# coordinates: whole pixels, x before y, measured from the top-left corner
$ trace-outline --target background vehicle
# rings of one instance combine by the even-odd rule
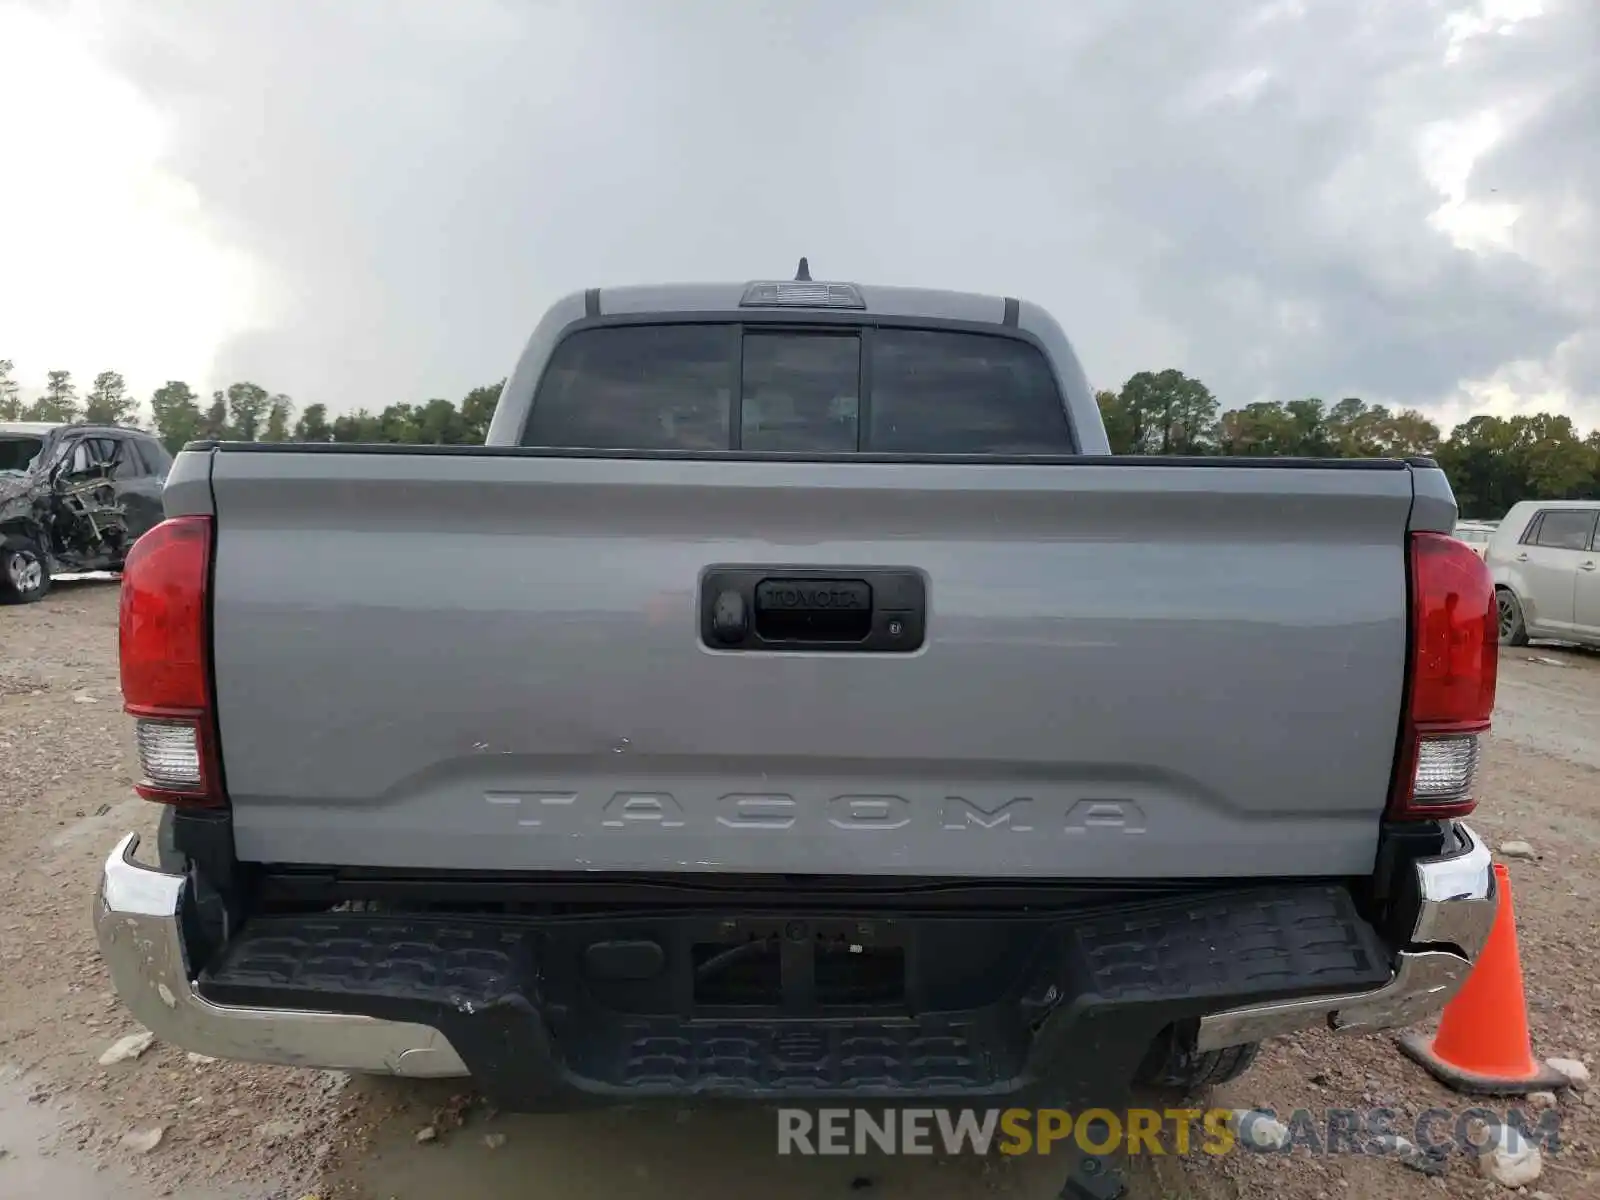
[[[131,542],[162,519],[161,493],[172,458],[153,434],[116,426],[30,422],[0,423],[0,600],[29,603],[48,592],[52,573],[119,568]]]
[[[1492,710],[1497,648],[1488,571],[1450,532],[1457,516],[1444,476],[1431,462],[1113,458],[1074,352],[1048,314],[1016,299],[803,282],[591,290],[558,303],[534,332],[501,397],[486,447],[192,444],[173,466],[163,523],[136,546],[123,580],[122,685],[147,775],[141,794],[168,804],[156,868],[138,863],[132,834],[108,858],[96,911],[99,941],[121,997],[163,1039],[210,1055],[417,1075],[470,1074],[501,1107],[533,1109],[664,1096],[1109,1099],[1133,1077],[1183,1089],[1237,1075],[1261,1038],[1311,1025],[1362,1030],[1406,1023],[1442,1006],[1467,973],[1494,916],[1489,852],[1457,818],[1472,808],[1477,742]]]
[[[1488,522],[1458,521],[1453,531],[1453,535],[1473,548],[1480,558],[1484,556],[1487,546],[1495,531],[1496,523]]]
[[[1513,506],[1490,541],[1484,557],[1490,567],[1496,590],[1500,643],[1522,646],[1532,637],[1600,646],[1600,553],[1595,540],[1600,501],[1566,501],[1524,501]]]

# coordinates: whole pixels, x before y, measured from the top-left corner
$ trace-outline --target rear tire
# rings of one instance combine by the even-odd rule
[[[1206,1088],[1228,1082],[1244,1074],[1254,1064],[1261,1045],[1256,1042],[1209,1051],[1194,1049],[1192,1033],[1170,1027],[1157,1036],[1136,1074],[1136,1083],[1188,1096]]]
[[[1526,646],[1529,640],[1523,613],[1516,595],[1508,588],[1497,588],[1496,593],[1497,616],[1500,645],[1518,647]]]
[[[48,557],[35,540],[26,537],[12,536],[0,551],[0,603],[19,604],[33,603],[43,598],[50,591],[51,579]]]

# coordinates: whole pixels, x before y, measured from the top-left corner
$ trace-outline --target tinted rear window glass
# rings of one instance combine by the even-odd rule
[[[1047,362],[1035,348],[1017,340],[951,332],[881,329],[873,338],[870,419],[871,448],[887,452],[930,453],[1062,454],[1074,450],[1064,410]]]
[[[857,449],[860,340],[857,336],[751,333],[744,338],[741,417],[741,448],[752,450],[796,452],[848,452]]]
[[[555,448],[633,450],[744,450],[795,453],[845,453],[859,450],[915,454],[1070,454],[1076,449],[1048,361],[1035,347],[1013,338],[952,331],[876,328],[866,331],[778,329],[729,325],[633,325],[579,331],[560,344],[539,386],[522,445]]]
[[[555,352],[537,391],[523,445],[562,448],[642,450],[664,449],[719,450],[729,448],[731,401],[737,372],[735,331],[729,326],[660,325],[605,328],[581,331],[565,339]]]
[[[1595,513],[1571,510],[1545,511],[1536,535],[1536,544],[1542,547],[1576,550],[1586,550],[1595,521]]]

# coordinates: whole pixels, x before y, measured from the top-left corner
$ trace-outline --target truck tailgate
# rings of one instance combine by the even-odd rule
[[[783,873],[860,876],[1115,879],[1364,873],[1371,870],[1396,747],[1406,652],[1405,539],[1413,482],[1403,463],[1306,465],[1125,461],[1025,464],[748,461],[544,456],[523,452],[439,453],[399,446],[392,452],[212,451],[216,524],[212,630],[221,754],[241,860],[419,869]],[[798,570],[905,567],[926,581],[926,642],[914,653],[720,652],[701,640],[701,574],[719,563]]]

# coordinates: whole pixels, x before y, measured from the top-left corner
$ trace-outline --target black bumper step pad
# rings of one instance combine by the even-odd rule
[[[1378,987],[1390,977],[1388,951],[1339,886],[1306,885],[1165,899],[1057,917],[985,917],[1031,945],[1014,977],[994,981],[990,1002],[969,1011],[786,1015],[767,1011],[627,1012],[608,1009],[574,971],[546,973],[552,947],[573,945],[573,928],[519,918],[341,913],[253,918],[200,975],[199,991],[217,1004],[352,1013],[432,1025],[452,1041],[485,1092],[506,1108],[567,1107],[549,1100],[557,1092],[597,1100],[698,1095],[749,1098],[1000,1097],[1034,1091],[1063,1103],[1109,1076],[1127,1077],[1158,1032],[1169,1023],[1244,1003]],[[588,923],[596,940],[636,935],[641,918],[618,918],[616,922]],[[896,921],[932,927],[950,917],[896,915]],[[656,929],[679,918],[664,913],[647,919]]]
[[[353,1011],[345,1001],[374,998],[430,1005],[487,1004],[522,988],[531,964],[526,930],[487,922],[337,913],[306,917],[275,917],[253,920],[223,948],[201,977],[201,993],[216,1003]]]
[[[1022,1072],[1027,1054],[1020,1021],[987,1013],[903,1022],[787,1022],[731,1021],[684,1022],[660,1018],[584,1019],[555,1034],[564,1054],[592,1080],[613,1090],[675,1095],[697,1093],[755,1095],[854,1094],[858,1095],[975,1094],[1001,1090]]]
[[[1270,996],[1286,998],[1327,992],[1356,991],[1383,985],[1391,976],[1390,956],[1377,933],[1360,917],[1347,890],[1333,886],[1307,886],[1288,891],[1224,893],[1182,903],[1161,902],[1144,909],[1107,914],[1073,924],[1069,934],[1080,952],[1091,989],[1106,1002],[1132,1002],[1181,996],[1198,999]]]

